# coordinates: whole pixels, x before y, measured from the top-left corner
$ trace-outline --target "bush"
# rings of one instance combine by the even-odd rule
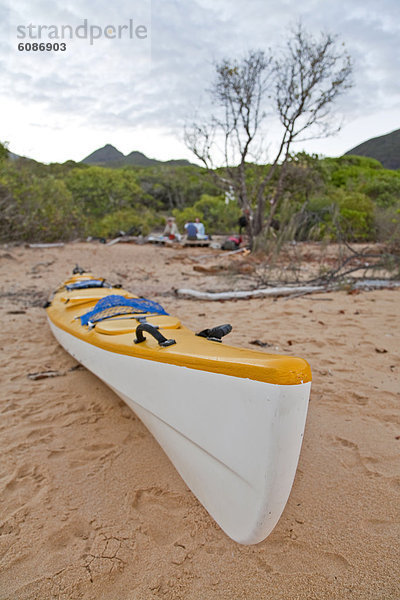
[[[339,212],[337,226],[338,230],[343,234],[347,240],[356,241],[365,241],[375,239],[374,222],[374,205],[370,198],[359,192],[355,192],[351,194],[345,192],[338,195],[337,202],[339,208]]]
[[[373,177],[370,177],[360,189],[363,193],[373,200],[378,205],[382,207],[392,207],[400,204],[400,172],[384,170]]]
[[[2,215],[0,230],[0,240],[5,241],[39,241],[50,242],[62,239],[66,240],[75,238],[81,231],[83,227],[79,212],[75,205],[71,194],[63,182],[52,177],[38,178],[23,170],[16,170],[12,168],[5,168],[0,175],[0,196]]]
[[[373,240],[375,236],[374,215],[374,204],[370,198],[359,192],[351,192],[341,189],[331,189],[327,195],[317,197],[310,200],[304,213],[300,239],[327,240],[335,241],[343,237],[349,241],[362,241]]]
[[[116,236],[122,232],[132,235],[148,235],[152,229],[162,223],[162,218],[156,216],[155,213],[147,209],[139,212],[132,208],[125,208],[111,213],[98,220],[91,222],[88,227],[88,234],[93,236],[106,238]]]
[[[134,172],[126,169],[112,169],[100,167],[90,167],[85,169],[77,168],[70,170],[65,179],[66,184],[81,212],[89,217],[100,218],[112,212],[135,206],[139,206],[143,195]]]
[[[374,217],[374,221],[376,232],[376,239],[380,242],[386,242],[389,244],[400,241],[400,207],[391,207],[384,209],[381,207],[376,207]]]

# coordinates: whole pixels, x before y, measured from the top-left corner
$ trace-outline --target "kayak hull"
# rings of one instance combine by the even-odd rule
[[[49,318],[49,324],[58,342],[82,364],[102,380],[124,400],[150,430],[189,487],[228,536],[242,544],[253,544],[262,541],[273,529],[281,515],[290,493],[296,470],[303,437],[311,385],[310,381],[293,385],[281,385],[150,360],[112,351],[91,344],[59,327]]]

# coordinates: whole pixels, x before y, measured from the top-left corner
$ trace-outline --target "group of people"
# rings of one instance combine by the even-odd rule
[[[205,232],[205,228],[203,224],[197,216],[194,222],[191,221],[186,223],[184,227],[185,229],[187,239],[192,241],[197,240],[205,240],[210,238]],[[181,241],[181,235],[179,231],[176,223],[174,217],[168,217],[166,225],[163,234],[163,236],[171,240]]]
[[[238,221],[239,229],[239,234],[230,236],[225,239],[221,246],[222,250],[235,250],[239,248],[243,242],[242,233],[242,229],[246,230],[249,223],[249,210],[244,210]],[[197,216],[194,221],[187,222],[184,226],[187,240],[191,241],[212,239],[210,238],[212,237],[206,234],[204,225]],[[173,241],[173,240],[180,241],[182,237],[179,231],[174,217],[168,217],[165,228],[164,227],[163,237]]]

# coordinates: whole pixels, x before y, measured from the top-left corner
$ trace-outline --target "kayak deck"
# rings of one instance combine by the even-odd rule
[[[167,315],[155,315],[151,313],[142,313],[114,316],[98,322],[91,327],[81,324],[80,317],[91,311],[98,301],[108,295],[117,295],[132,299],[138,297],[120,288],[106,287],[68,290],[65,286],[72,283],[91,279],[91,274],[73,276],[55,295],[51,304],[47,309],[49,318],[56,326],[94,346],[116,353],[133,356],[148,360],[254,380],[269,383],[283,385],[294,385],[311,381],[311,370],[305,359],[234,347],[195,335],[193,331],[182,325],[177,318]],[[167,347],[161,347],[151,335],[144,333],[146,339],[140,343],[134,343],[136,330],[144,316],[147,324],[155,326],[166,338],[174,339],[176,343]]]

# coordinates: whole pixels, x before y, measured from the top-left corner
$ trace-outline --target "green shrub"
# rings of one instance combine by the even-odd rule
[[[375,236],[374,225],[374,205],[371,199],[359,192],[349,193],[344,192],[338,195],[337,201],[339,208],[338,226],[345,238],[352,241],[362,241],[373,240]]]
[[[82,227],[81,216],[65,183],[52,177],[37,178],[28,172],[7,167],[0,175],[2,214],[0,230],[0,237],[2,241],[42,241],[47,242],[72,239],[81,233]]]
[[[133,235],[148,235],[154,227],[161,225],[163,220],[150,210],[146,209],[139,212],[133,208],[125,208],[110,213],[100,219],[90,222],[88,229],[88,234],[93,236],[106,238],[111,236],[115,236],[122,232],[129,233]]]
[[[112,169],[100,167],[90,167],[85,169],[77,168],[71,170],[65,178],[65,182],[75,201],[84,215],[96,218],[100,218],[112,212],[135,206],[140,206],[143,194],[134,171],[126,169]]]
[[[379,206],[375,208],[374,219],[374,223],[376,231],[376,239],[380,242],[397,243],[398,245],[400,238],[400,207],[393,207],[383,208]]]
[[[374,177],[369,177],[367,181],[360,187],[360,191],[361,191],[370,198],[378,205],[382,207],[392,207],[396,205],[400,205],[400,171],[393,171],[383,170],[382,172],[376,173]]]
[[[344,237],[349,241],[356,241],[373,240],[375,236],[374,217],[374,204],[370,198],[359,192],[351,192],[341,189],[330,189],[328,194],[313,198],[309,201],[305,215],[305,224],[302,239],[310,239],[319,240],[326,239],[334,241]]]

